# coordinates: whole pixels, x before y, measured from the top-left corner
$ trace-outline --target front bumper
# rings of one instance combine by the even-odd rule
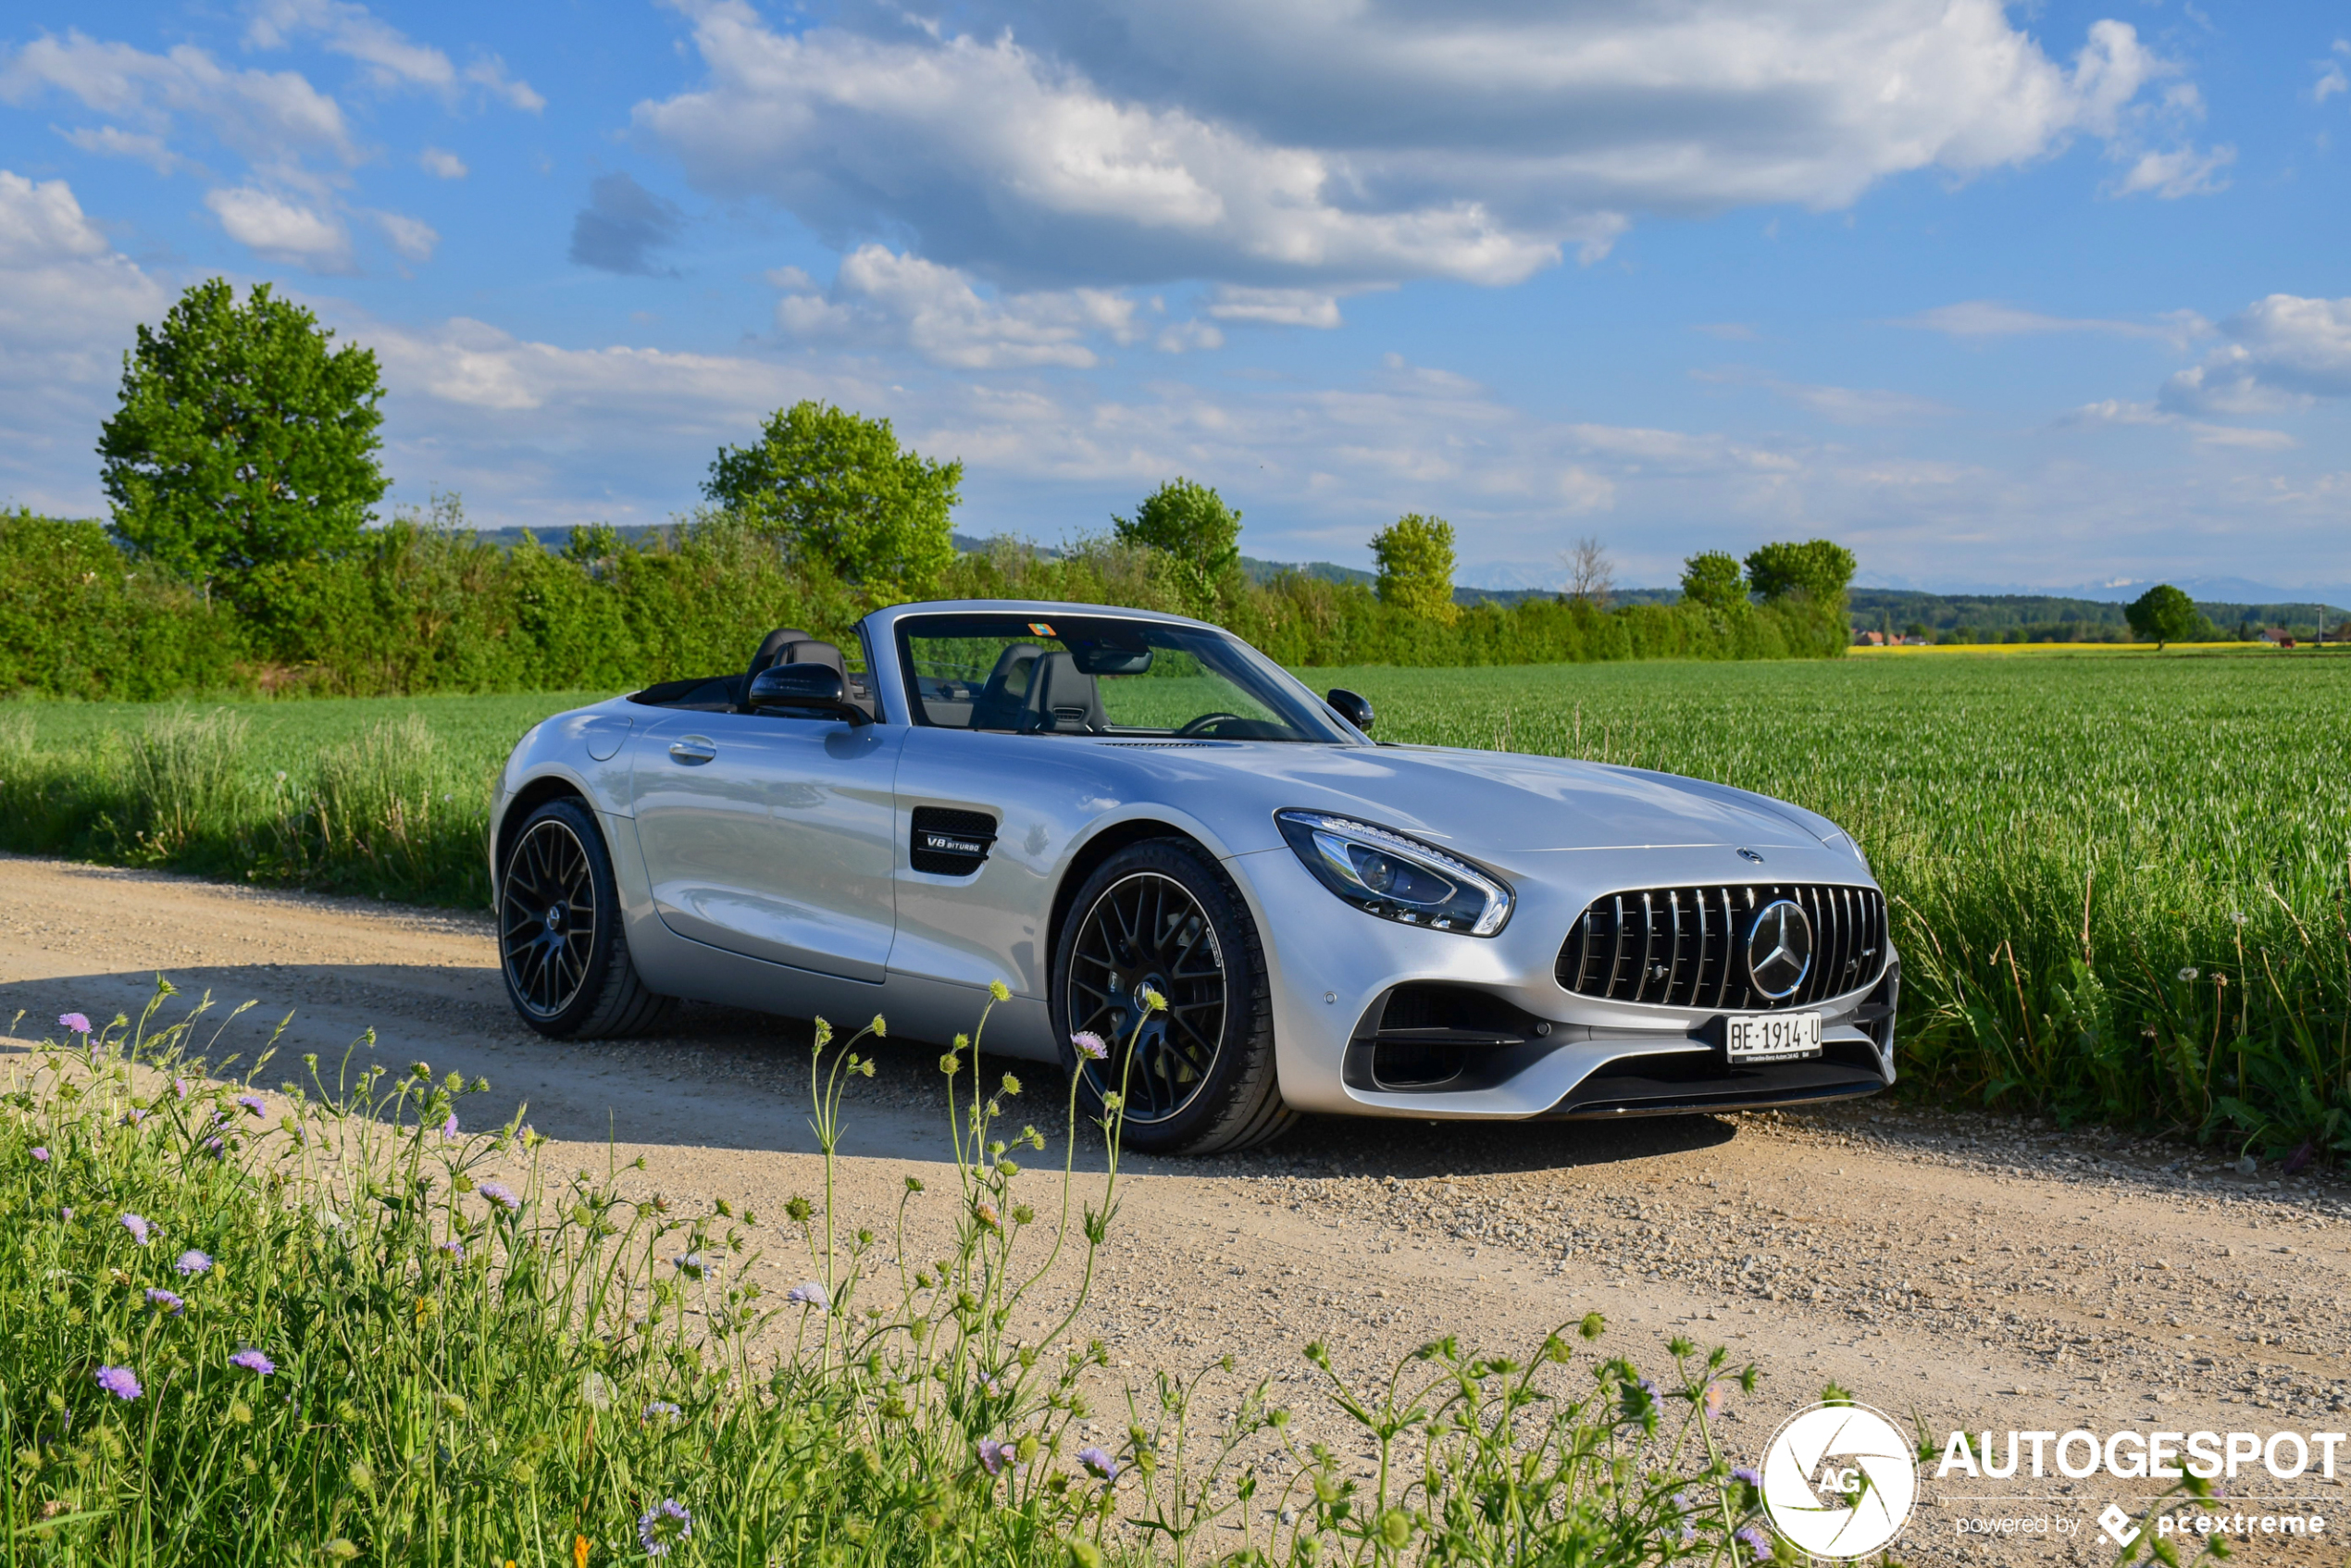
[[[1352,910],[1325,890],[1287,849],[1237,856],[1226,863],[1254,909],[1273,984],[1278,1069],[1284,1100],[1298,1111],[1446,1119],[1609,1118],[1810,1105],[1877,1092],[1894,1081],[1892,1039],[1900,964],[1889,950],[1883,970],[1854,991],[1822,1001],[1823,1055],[1811,1061],[1732,1064],[1720,1046],[1719,1014],[1593,999],[1566,990],[1553,973],[1563,935],[1591,898],[1612,887],[1718,879],[1720,869],[1683,851],[1593,852],[1568,879],[1519,878],[1519,907],[1499,937],[1482,939],[1398,925]],[[1773,871],[1793,877],[1862,884],[1868,877],[1824,850],[1812,865]]]

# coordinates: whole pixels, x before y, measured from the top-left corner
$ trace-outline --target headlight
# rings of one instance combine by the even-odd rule
[[[1276,812],[1277,827],[1304,865],[1334,894],[1369,914],[1400,923],[1485,937],[1496,935],[1507,922],[1514,902],[1511,889],[1496,877],[1433,846],[1367,823],[1308,809]]]

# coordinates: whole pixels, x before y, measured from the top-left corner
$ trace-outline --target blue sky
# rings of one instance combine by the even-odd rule
[[[1250,554],[1365,564],[1368,535],[1406,510],[1452,519],[1467,583],[1556,583],[1561,549],[1598,537],[1629,582],[1669,582],[1688,552],[1827,534],[1856,549],[1867,581],[1945,588],[2236,578],[2295,591],[2351,583],[2351,11],[2320,5],[1992,4],[1987,0],[1043,0],[1043,4],[377,6],[315,0],[165,6],[19,0],[0,35],[0,501],[83,516],[102,511],[93,446],[134,328],[202,277],[275,282],[381,358],[395,503],[456,491],[479,526],[656,521],[691,504],[714,450],[802,396],[886,415],[923,451],[965,461],[964,529],[1054,540],[1094,528],[1175,473],[1214,484],[1244,512]]]

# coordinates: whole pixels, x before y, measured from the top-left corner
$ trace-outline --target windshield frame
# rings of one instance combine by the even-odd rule
[[[970,606],[912,611],[893,617],[890,630],[908,720],[918,727],[953,730],[965,728],[931,719],[920,687],[913,638],[945,622],[953,631],[929,630],[929,636],[1009,637],[1031,620],[1045,619],[1078,636],[1092,628],[1212,642],[1235,669],[1228,671],[1209,664],[1211,672],[1236,686],[1298,733],[1287,736],[1185,738],[1185,743],[1213,744],[1251,743],[1364,745],[1308,688],[1247,641],[1216,626],[1151,616],[1105,614],[1100,609],[1039,605]],[[1168,742],[1174,732],[1138,728],[1074,736],[1079,739]],[[966,732],[1046,735],[1070,732],[985,729]],[[1001,627],[964,629],[997,621]]]

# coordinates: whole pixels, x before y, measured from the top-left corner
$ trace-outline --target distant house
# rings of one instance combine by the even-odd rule
[[[1886,645],[1886,635],[1881,630],[1865,630],[1855,628],[1855,645],[1877,647]]]
[[[2295,645],[2295,640],[2290,633],[2279,628],[2265,628],[2258,634],[2258,641],[2270,645],[2292,650]]]

